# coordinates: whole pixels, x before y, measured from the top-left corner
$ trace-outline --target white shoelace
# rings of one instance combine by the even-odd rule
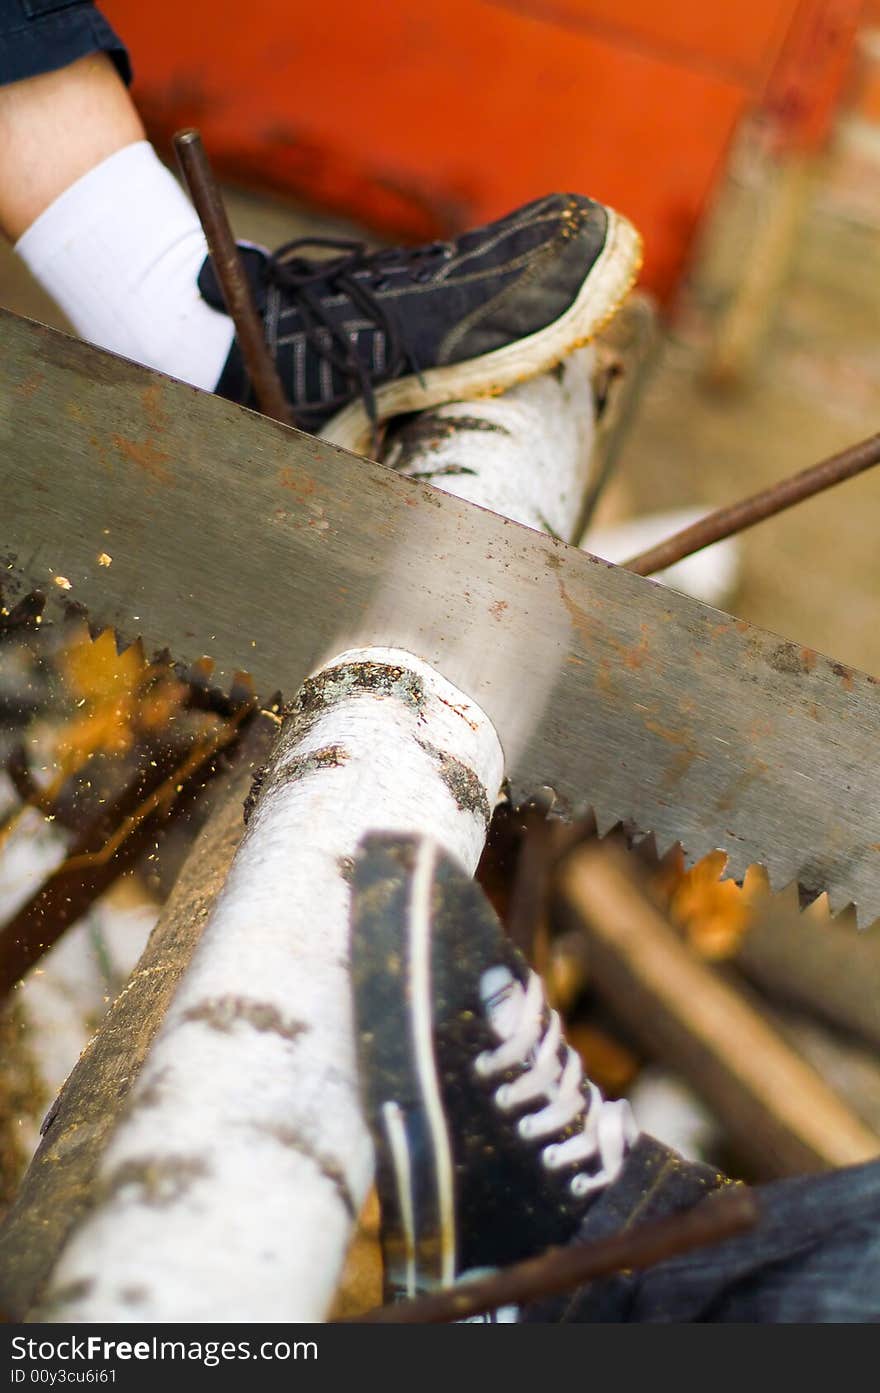
[[[474,1060],[478,1076],[486,1080],[517,1065],[528,1064],[528,1068],[512,1082],[500,1085],[493,1097],[500,1110],[509,1112],[531,1102],[544,1104],[521,1117],[516,1127],[524,1140],[534,1140],[560,1131],[586,1109],[584,1128],[562,1143],[548,1144],[541,1152],[543,1163],[550,1171],[598,1158],[600,1164],[592,1173],[578,1172],[569,1183],[574,1195],[580,1198],[611,1183],[620,1172],[626,1154],[639,1132],[627,1101],[608,1102],[593,1082],[588,1082],[589,1104],[582,1091],[583,1068],[578,1054],[565,1044],[565,1063],[559,1060],[562,1031],[559,1015],[553,1010],[547,1030],[543,1031],[544,994],[540,977],[531,971],[525,990],[508,969],[500,966],[482,974],[481,991],[489,1022],[500,1042],[496,1049],[484,1051]]]

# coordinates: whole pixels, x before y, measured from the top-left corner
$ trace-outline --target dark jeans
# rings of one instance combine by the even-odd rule
[[[132,79],[128,51],[95,5],[78,0],[0,0],[0,85],[56,70],[96,51],[107,51],[126,83]]]
[[[757,1188],[761,1217],[753,1229],[735,1239],[664,1262],[643,1273],[625,1274],[580,1288],[573,1295],[533,1307],[528,1316],[533,1321],[646,1323],[734,1322],[761,1323],[880,1322],[880,1161],[819,1175],[784,1180]],[[619,1179],[592,1207],[582,1227],[581,1238],[597,1239],[637,1223],[681,1212],[730,1182],[709,1167],[687,1162],[652,1138],[639,1138]]]

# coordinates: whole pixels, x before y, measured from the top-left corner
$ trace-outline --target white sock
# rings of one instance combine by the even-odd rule
[[[201,297],[195,282],[208,249],[195,210],[147,141],[124,147],[80,178],[42,213],[16,244],[16,249],[36,278],[59,305],[82,339],[210,391],[216,386],[235,334],[230,317],[211,308]]]

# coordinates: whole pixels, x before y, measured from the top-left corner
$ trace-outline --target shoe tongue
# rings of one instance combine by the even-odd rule
[[[268,256],[265,250],[256,246],[239,243],[238,247],[258,312],[262,314],[266,306],[266,284],[263,272]],[[203,263],[197,281],[198,288],[203,299],[214,308],[224,313],[228,313],[212,259],[209,255]]]

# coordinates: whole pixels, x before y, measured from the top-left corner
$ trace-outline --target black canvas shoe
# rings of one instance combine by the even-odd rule
[[[474,1270],[504,1266],[571,1239],[593,1199],[617,1176],[637,1131],[627,1103],[605,1102],[598,1089],[584,1078],[579,1057],[564,1043],[558,1015],[547,1008],[540,979],[511,944],[479,886],[450,858],[425,839],[373,835],[363,842],[354,868],[351,955],[361,1086],[375,1143],[388,1301],[447,1286]]]
[[[612,210],[577,194],[552,194],[520,208],[504,218],[447,242],[369,252],[363,243],[310,237],[290,242],[272,255],[257,247],[242,247],[269,346],[300,427],[349,448],[364,451],[382,420],[443,402],[495,394],[554,366],[564,356],[591,339],[616,310],[639,273],[641,240],[629,222]],[[216,392],[246,405],[255,405],[238,346],[234,343]],[[217,309],[225,306],[209,259],[198,278],[202,296]]]

